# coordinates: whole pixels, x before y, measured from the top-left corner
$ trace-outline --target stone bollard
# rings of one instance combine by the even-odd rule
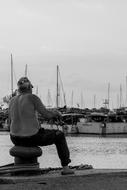
[[[10,149],[10,155],[14,157],[14,167],[18,169],[16,170],[27,172],[27,171],[31,171],[31,174],[33,170],[34,171],[39,172],[40,170],[38,161],[38,157],[42,155],[42,151],[40,147],[36,146],[37,147],[27,147],[19,146],[15,146]]]

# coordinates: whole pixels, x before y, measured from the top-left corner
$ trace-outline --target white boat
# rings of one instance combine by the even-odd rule
[[[78,134],[79,133],[78,129],[78,125],[76,124],[80,121],[78,120],[85,117],[84,116],[83,114],[73,113],[65,113],[67,114],[62,114],[62,120],[64,124],[62,127],[63,130],[65,134]]]
[[[112,116],[107,115],[99,113],[93,113],[95,114],[91,114],[91,116],[84,119],[80,119],[80,120],[77,124],[79,134],[98,134],[102,135],[119,134],[127,134],[127,122],[119,118],[117,119],[111,120]]]
[[[118,134],[127,134],[127,122],[123,121],[106,121],[107,116],[102,114],[94,114],[88,117],[84,117],[82,114],[72,113],[66,113],[68,114],[63,114],[63,120],[64,124],[62,125],[58,125],[47,123],[45,123],[41,124],[42,127],[46,129],[58,129],[62,131],[66,134],[87,134],[104,135],[108,135],[113,134],[111,135]]]

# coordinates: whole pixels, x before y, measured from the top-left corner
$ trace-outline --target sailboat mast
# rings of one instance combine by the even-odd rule
[[[26,63],[25,70],[25,77],[27,77],[27,65]]]
[[[73,99],[74,95],[72,90],[71,101],[71,107],[73,107]]]
[[[119,103],[120,97],[119,99],[119,94],[117,94],[117,108],[121,107],[120,106],[120,101]]]
[[[47,99],[48,107],[51,107],[52,105],[52,100],[50,90],[48,88],[48,94]]]
[[[11,94],[13,94],[13,58],[11,53]]]
[[[122,85],[120,83],[120,109],[122,106]]]
[[[83,93],[81,91],[81,110],[83,107]]]
[[[108,83],[108,110],[110,106],[110,83]]]
[[[96,95],[94,95],[93,99],[94,97],[94,108],[96,108]]]
[[[36,88],[36,95],[38,95],[38,85]]]
[[[59,68],[57,64],[57,81],[56,94],[56,106],[58,109],[59,105],[59,89],[58,76]]]
[[[127,74],[126,76],[126,108],[127,106]]]
[[[59,99],[61,98],[60,94],[61,96],[61,91],[62,89],[63,96],[64,106],[66,106],[66,96],[64,95],[66,95],[64,91],[63,85],[60,74],[59,67],[57,64],[57,81],[56,94],[56,107],[58,108],[59,107],[61,102],[59,101],[63,99]]]

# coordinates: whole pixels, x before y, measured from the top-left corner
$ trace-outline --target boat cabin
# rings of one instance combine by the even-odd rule
[[[80,119],[85,117],[84,116],[83,114],[73,113],[65,113],[67,114],[62,114],[62,120],[65,124],[70,125],[76,125],[77,123],[77,121],[78,123]]]

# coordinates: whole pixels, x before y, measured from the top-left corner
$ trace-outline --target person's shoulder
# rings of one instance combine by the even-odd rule
[[[28,94],[29,96],[34,98],[38,98],[38,96],[34,94],[30,94],[32,93]]]
[[[31,94],[27,94],[27,95],[31,100],[35,101],[39,99],[39,97],[37,95],[33,94],[29,93]]]
[[[23,95],[23,97],[35,97],[35,95],[31,93],[25,93],[20,95]]]

